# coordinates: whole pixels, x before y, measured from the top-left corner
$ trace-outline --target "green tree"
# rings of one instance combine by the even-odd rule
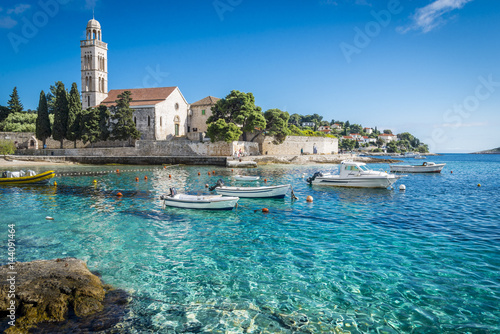
[[[4,140],[0,140],[0,154],[6,156],[6,155],[15,153],[16,148],[15,147],[14,143],[12,141]]]
[[[350,124],[350,129],[351,133],[361,133],[363,129],[361,125],[357,124],[352,124],[351,126]]]
[[[99,122],[99,111],[95,108],[89,108],[86,110],[82,111],[79,117],[80,120],[81,138],[84,143],[90,142],[92,149],[95,142],[99,141],[100,137]]]
[[[340,143],[340,147],[345,150],[349,151],[353,150],[356,145],[356,141],[355,140],[347,139],[343,139]]]
[[[70,140],[74,142],[74,149],[76,146],[77,140],[81,139],[80,115],[82,112],[82,106],[78,89],[76,83],[73,83],[69,94],[68,109],[68,129],[66,137]]]
[[[279,109],[268,109],[264,114],[266,122],[266,126],[264,130],[259,131],[252,140],[253,141],[257,136],[263,132],[270,136],[274,136],[274,143],[279,144],[283,143],[286,138],[291,132],[288,127],[289,117],[290,119],[288,112],[284,112]]]
[[[222,118],[227,124],[232,123],[241,126],[241,130],[243,131],[243,140],[246,140],[246,132],[253,132],[257,128],[262,129],[266,127],[266,122],[261,110],[261,108],[255,105],[255,99],[252,93],[245,93],[234,90],[224,98],[218,101],[212,109],[212,115],[207,119],[207,124],[213,123]]]
[[[399,151],[397,143],[394,141],[392,141],[387,144],[387,151],[390,153],[399,153]]]
[[[56,84],[49,87],[50,91],[46,94],[49,113],[49,114],[53,114],[55,111],[54,112],[55,102],[56,101],[57,81]]]
[[[427,144],[423,144],[417,147],[417,151],[420,153],[429,153],[428,145]]]
[[[122,94],[118,95],[118,99],[115,101],[116,105],[113,109],[113,113],[111,117],[114,121],[112,130],[111,135],[113,140],[121,140],[123,141],[133,139],[140,139],[140,132],[136,128],[135,124],[133,120],[133,111],[130,107],[130,102],[132,101],[131,92],[129,91],[124,91]]]
[[[23,105],[21,104],[17,89],[17,87],[14,87],[13,92],[10,96],[10,100],[8,101],[8,105],[11,112],[11,113],[22,112],[23,110]]]
[[[10,113],[10,109],[9,108],[4,106],[0,106],[0,123],[7,118]]]
[[[105,105],[99,105],[97,109],[98,109],[99,119],[99,132],[100,130],[99,139],[102,141],[106,141],[110,137],[109,122],[110,117],[110,113],[108,109]]]
[[[384,142],[381,138],[377,138],[376,144],[378,148],[380,148],[385,145],[385,140]]]
[[[296,126],[300,126],[302,118],[302,116],[296,113],[295,113],[291,115],[289,119],[289,124],[292,124]]]
[[[51,135],[51,126],[49,117],[47,101],[46,96],[43,89],[40,94],[36,124],[36,138],[43,141],[43,147],[45,147],[46,141]]]
[[[222,118],[216,121],[209,124],[207,130],[207,134],[211,141],[211,142],[222,141],[228,142],[237,141],[242,134],[241,130],[236,124],[232,123],[228,123]]]
[[[392,130],[388,129],[384,129],[383,132],[385,134],[391,134],[392,136]]]
[[[68,128],[68,117],[69,111],[68,94],[62,82],[58,81],[56,84],[56,92],[54,106],[54,122],[52,130],[52,135],[54,140],[59,140],[61,150],[63,147],[63,141],[67,138]]]
[[[0,123],[0,131],[11,132],[36,132],[36,123],[37,115],[32,113],[17,112],[15,113],[11,113],[4,121]]]

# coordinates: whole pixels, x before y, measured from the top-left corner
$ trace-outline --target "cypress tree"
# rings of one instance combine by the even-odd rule
[[[67,138],[68,126],[68,116],[69,112],[68,99],[68,94],[65,88],[63,83],[60,81],[56,83],[56,93],[54,105],[54,122],[53,126],[52,133],[54,140],[59,140],[61,150],[63,147],[63,140]]]
[[[81,138],[84,143],[90,142],[93,149],[93,144],[99,140],[100,133],[99,128],[99,111],[95,108],[89,108],[80,114],[81,134]]]
[[[118,95],[118,99],[116,101],[117,104],[115,108],[112,118],[115,122],[112,130],[112,136],[113,140],[121,140],[138,139],[140,138],[140,132],[136,128],[135,124],[133,120],[133,111],[130,107],[130,101],[132,100],[130,91],[124,91],[122,94]]]
[[[76,148],[76,141],[81,139],[80,119],[80,115],[82,111],[82,106],[80,98],[80,95],[78,91],[77,84],[73,83],[70,91],[68,105],[68,130],[66,136],[68,140],[74,141],[74,148]]]
[[[109,122],[110,117],[110,113],[108,109],[105,105],[99,105],[98,109],[99,117],[99,124],[100,134],[99,139],[102,141],[106,141],[110,137]]]
[[[42,140],[44,149],[46,143],[46,139],[50,137],[51,133],[51,129],[48,111],[48,106],[46,96],[43,90],[41,90],[38,108],[38,114],[36,122],[36,137],[41,140]]]
[[[23,110],[23,105],[21,104],[17,90],[17,87],[14,87],[13,92],[10,96],[10,100],[8,101],[8,105],[11,112],[12,113],[18,112],[22,112]]]

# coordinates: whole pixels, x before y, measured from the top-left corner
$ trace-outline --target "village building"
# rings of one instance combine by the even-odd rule
[[[126,91],[130,91],[132,99],[130,103],[130,108],[134,111],[133,116],[136,127],[141,134],[141,140],[169,140],[176,137],[186,136],[188,124],[187,123],[189,105],[183,96],[178,87],[161,87],[157,88],[127,89],[112,90],[108,93],[108,97],[100,103],[108,107],[116,106],[116,101],[119,95]]]
[[[386,133],[378,135],[378,139],[380,139],[386,143],[388,143],[392,141],[397,141],[397,136],[392,134],[384,134]]]
[[[363,129],[365,133],[369,135],[373,133],[373,129],[371,128],[366,127]]]
[[[190,108],[188,116],[188,120],[187,135],[189,139],[194,140],[198,140],[203,141],[207,130],[207,123],[208,118],[212,115],[212,108],[219,99],[218,97],[209,96],[190,105]]]
[[[318,127],[318,131],[323,132],[327,134],[328,134],[332,131],[331,130],[330,126],[324,125]]]
[[[333,130],[342,130],[342,126],[340,124],[336,123],[332,125],[331,128]]]

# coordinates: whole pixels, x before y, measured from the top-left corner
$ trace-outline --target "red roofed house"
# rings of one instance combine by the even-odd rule
[[[187,119],[189,106],[178,87],[160,87],[156,88],[124,89],[113,90],[109,91],[108,95],[101,103],[109,108],[116,105],[116,101],[119,95],[125,91],[130,91],[132,99],[130,106],[134,111],[134,121],[138,130],[140,131],[142,140],[166,140],[175,137],[186,136],[187,128]]]
[[[373,129],[371,128],[366,127],[363,129],[366,134],[371,134],[373,133]]]

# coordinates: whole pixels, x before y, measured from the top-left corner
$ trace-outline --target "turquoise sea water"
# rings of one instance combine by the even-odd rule
[[[303,166],[273,165],[238,171],[267,178],[269,184],[291,183],[299,201],[292,202],[289,195],[284,199],[240,199],[238,209],[227,212],[216,212],[163,208],[159,196],[172,187],[192,193],[205,192],[205,184],[214,184],[219,177],[231,185],[231,168],[188,166],[164,168],[118,166],[122,170],[142,168],[150,170],[93,175],[57,177],[58,186],[0,187],[1,222],[4,236],[0,241],[5,250],[8,224],[16,224],[17,261],[74,257],[87,261],[89,269],[100,273],[104,282],[128,291],[131,296],[127,312],[113,332],[128,333],[343,333],[500,333],[500,155],[443,155],[426,160],[448,163],[442,173],[437,175],[412,174],[396,183],[395,190],[342,189],[309,186],[304,180],[316,171],[329,171],[335,165],[313,165]],[[117,166],[58,166],[56,171],[79,172],[116,170]],[[388,170],[388,164],[372,164],[371,168]],[[304,201],[309,194],[314,197],[314,203]],[[406,185],[406,191],[397,190],[400,184]],[[261,212],[264,207],[270,209],[268,215]],[[117,191],[123,192],[121,199],[115,196]],[[53,221],[45,220],[46,215],[54,217]],[[214,169],[216,176],[207,175]],[[7,263],[5,254],[1,264]]]

